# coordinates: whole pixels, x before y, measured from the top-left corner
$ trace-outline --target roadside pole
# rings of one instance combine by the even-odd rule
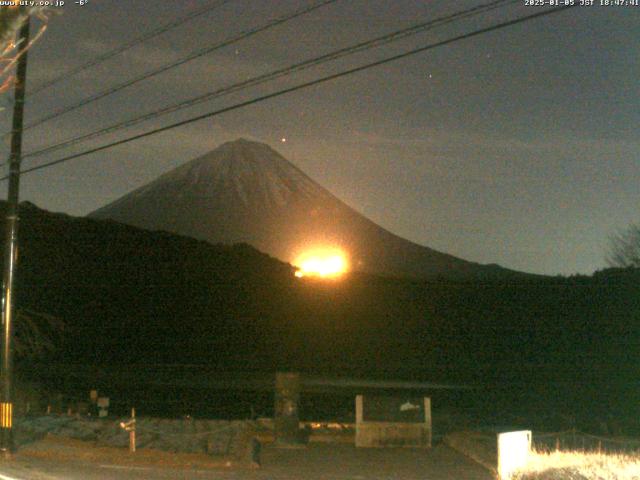
[[[0,451],[6,456],[10,455],[15,449],[13,434],[13,347],[12,343],[13,337],[14,303],[15,298],[14,279],[17,261],[18,241],[17,243],[18,224],[20,167],[21,163],[24,104],[26,85],[27,61],[30,27],[30,18],[27,18],[20,30],[19,37],[18,49],[23,51],[17,63],[11,144],[11,150],[9,162],[10,170],[6,214],[2,308],[2,347],[0,351],[0,376],[2,383],[0,402]]]

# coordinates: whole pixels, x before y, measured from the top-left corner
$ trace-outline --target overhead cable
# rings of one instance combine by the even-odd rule
[[[73,111],[118,92],[124,89],[156,76],[227,46],[238,42],[256,34],[272,28],[313,11],[328,4],[334,3],[339,0],[322,0],[322,1],[289,14],[277,18],[271,21],[209,46],[195,51],[186,56],[116,85],[96,93],[73,104],[62,108],[40,118],[26,125],[25,130],[28,130],[56,118]]]
[[[135,135],[116,141],[26,169],[22,173],[28,173],[47,168],[95,153],[109,149],[160,133],[216,116],[251,105],[330,81],[349,75],[383,65],[442,46],[449,45],[467,39],[539,18],[562,12],[575,7],[577,5],[569,5],[545,10],[531,14],[459,35],[380,60],[322,77],[248,100],[226,107]],[[9,176],[4,176],[0,180],[6,180]]]
[[[54,78],[29,91],[29,95],[34,95],[62,81],[67,79],[108,60],[138,45],[158,36],[187,22],[210,12],[234,0],[219,0],[210,5],[205,6],[190,12],[186,15],[163,25],[139,37],[133,39],[114,49],[97,56],[85,63],[65,72]]]
[[[438,27],[493,10],[515,3],[521,0],[495,0],[488,3],[421,23],[363,42],[336,50],[327,54],[307,60],[221,88],[139,116],[119,122],[101,129],[74,137],[38,150],[29,152],[22,159],[38,156],[106,135],[138,124],[168,114],[226,95],[268,82],[331,61],[393,42]]]

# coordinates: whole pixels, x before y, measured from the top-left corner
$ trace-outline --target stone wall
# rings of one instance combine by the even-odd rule
[[[255,422],[196,419],[166,419],[141,417],[136,419],[136,444],[138,449],[144,448],[175,452],[194,453],[205,453],[218,456],[229,456],[238,459],[250,458],[256,429]],[[49,434],[92,442],[98,445],[117,447],[129,447],[129,434],[120,426],[121,422],[127,422],[130,418],[108,419],[101,419],[93,417],[61,415],[47,415],[36,417],[19,417],[15,419],[15,434],[18,445],[37,440]]]

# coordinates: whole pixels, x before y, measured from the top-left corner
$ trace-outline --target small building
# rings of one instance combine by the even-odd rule
[[[374,396],[356,395],[356,447],[397,447],[430,448],[432,440],[431,402],[430,397],[387,396]]]

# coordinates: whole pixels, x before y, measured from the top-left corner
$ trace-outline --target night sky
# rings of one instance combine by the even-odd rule
[[[609,235],[640,219],[640,90],[640,6],[597,6],[576,8],[455,43],[378,67],[24,176],[20,196],[46,209],[81,216],[156,178],[163,173],[230,140],[242,137],[266,142],[349,205],[391,231],[410,240],[473,261],[544,274],[590,273],[604,267]],[[469,1],[339,0],[333,4],[225,48],[26,132],[25,153],[194,96],[435,17],[487,2]],[[29,122],[94,93],[313,2],[297,0],[237,0],[29,98],[26,117]],[[30,53],[28,83],[31,88],[211,1],[91,0],[83,7],[71,1],[49,20],[49,29]],[[133,134],[476,29],[543,9],[522,2],[302,72],[266,85],[240,92],[47,156],[25,160],[24,168]],[[2,132],[10,129],[10,96],[3,96]],[[0,191],[6,197],[6,181]]]

